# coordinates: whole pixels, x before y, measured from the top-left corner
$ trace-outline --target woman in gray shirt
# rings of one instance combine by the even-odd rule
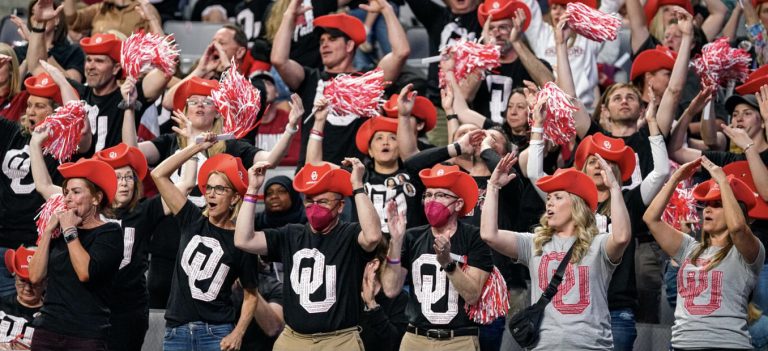
[[[744,182],[731,176],[726,176],[723,170],[704,156],[680,167],[674,174],[648,208],[643,218],[660,247],[680,264],[677,280],[677,301],[671,342],[674,350],[707,349],[752,350],[747,324],[747,309],[750,295],[754,287],[765,257],[764,247],[750,229],[744,214],[756,204],[755,195]],[[694,198],[704,203],[702,231],[700,242],[674,228],[660,219],[663,212],[678,183],[688,178],[698,170],[701,165],[713,178],[698,185],[694,190]]]

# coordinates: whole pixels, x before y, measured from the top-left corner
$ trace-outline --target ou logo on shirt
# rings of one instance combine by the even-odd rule
[[[294,292],[300,296],[299,303],[309,313],[323,313],[328,311],[336,303],[336,265],[328,266],[325,265],[325,256],[316,249],[309,249],[305,248],[294,253],[293,258],[293,264],[290,275],[291,285]],[[325,299],[321,301],[310,301],[310,295],[316,292],[323,285],[325,285]],[[301,267],[301,262],[305,259],[313,259],[314,263],[312,267]]]
[[[694,268],[686,271],[686,267],[691,264],[691,259],[685,259],[678,272],[677,278],[677,282],[679,294],[684,301],[684,307],[689,314],[694,315],[709,315],[721,307],[722,297],[723,272],[715,270],[705,270],[711,261],[707,259],[697,259],[696,264],[698,271]],[[697,304],[696,299],[702,296],[705,291],[709,291],[709,301],[704,300],[705,304]]]
[[[192,297],[195,299],[207,302],[215,300],[225,280],[230,268],[228,265],[224,264],[219,265],[224,252],[218,240],[209,237],[194,235],[183,251],[181,263],[182,268],[187,275],[188,279],[188,284]],[[212,278],[207,291],[203,291],[195,285],[199,281],[207,280]],[[197,249],[201,244],[211,251],[209,255],[207,255]]]
[[[557,292],[552,301],[553,306],[562,314],[581,314],[590,304],[589,266],[577,266],[578,274],[578,301],[574,303],[566,303],[565,298],[577,284],[574,273],[575,269],[573,264],[569,262],[566,267],[563,280],[559,287]],[[550,272],[553,276],[556,269],[549,270],[550,264],[555,263],[555,268],[565,258],[566,252],[551,252],[542,256],[539,266],[538,271],[539,288],[544,292],[547,288],[551,279]]]
[[[438,325],[447,325],[457,316],[459,309],[458,300],[459,296],[458,292],[449,280],[445,271],[441,270],[435,254],[422,254],[419,258],[414,261],[412,265],[412,277],[414,288],[414,292],[421,307],[421,311],[424,316],[430,323]],[[448,296],[447,299],[447,308],[445,312],[434,312],[433,305],[445,297],[447,291]],[[422,274],[422,268],[425,266],[433,266],[435,275]]]

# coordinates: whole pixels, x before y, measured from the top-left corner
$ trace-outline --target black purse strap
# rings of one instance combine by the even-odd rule
[[[545,304],[549,303],[554,296],[557,292],[558,287],[562,281],[565,269],[569,262],[572,255],[573,249],[575,245],[572,245],[559,265],[554,275],[551,279],[548,286],[537,302],[538,305],[540,303]]]

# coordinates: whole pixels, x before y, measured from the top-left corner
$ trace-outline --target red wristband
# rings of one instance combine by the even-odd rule
[[[315,129],[311,129],[310,134],[316,135],[320,137],[324,137],[324,133]]]

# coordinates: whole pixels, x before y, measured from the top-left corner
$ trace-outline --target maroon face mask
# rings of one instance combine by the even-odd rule
[[[319,232],[325,231],[335,218],[332,210],[317,204],[309,204],[305,209],[306,215],[309,223],[313,229]]]
[[[432,227],[440,228],[446,224],[451,216],[451,210],[447,206],[440,203],[436,201],[432,201],[425,204],[424,208],[427,219],[429,223]],[[452,205],[455,201],[448,204],[448,205]]]

